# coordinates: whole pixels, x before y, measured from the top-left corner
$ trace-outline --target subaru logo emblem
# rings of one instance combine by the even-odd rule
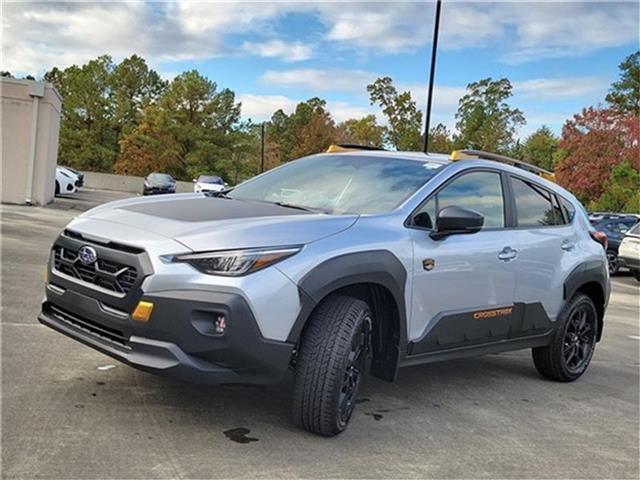
[[[97,254],[96,250],[92,247],[84,245],[80,248],[78,252],[78,257],[80,261],[84,264],[89,265],[93,263],[97,260]]]

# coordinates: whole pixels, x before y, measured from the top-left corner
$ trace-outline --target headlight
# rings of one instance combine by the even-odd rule
[[[236,250],[218,251],[179,255],[173,258],[173,262],[185,262],[190,264],[197,269],[204,273],[212,275],[235,276],[240,276],[252,273],[267,267],[294,255],[301,250],[302,246],[290,246],[288,247],[266,248]]]
[[[64,177],[71,178],[71,176],[65,172],[61,170],[60,172]]]

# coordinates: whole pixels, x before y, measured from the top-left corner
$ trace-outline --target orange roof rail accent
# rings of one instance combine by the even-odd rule
[[[354,151],[386,151],[382,148],[363,145],[351,144],[331,144],[326,151],[326,153],[334,153]]]
[[[520,160],[497,154],[478,150],[465,149],[461,150],[456,150],[451,153],[451,160],[454,161],[469,159],[481,159],[495,161],[516,167],[537,175],[549,181],[556,182],[555,175],[554,173],[536,166]]]

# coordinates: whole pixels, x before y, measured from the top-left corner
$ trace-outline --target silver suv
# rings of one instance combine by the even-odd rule
[[[524,164],[474,159],[453,161],[445,155],[375,151],[349,151],[314,155],[286,164],[226,191],[123,200],[100,206],[74,219],[52,245],[45,299],[39,319],[46,325],[133,367],[198,382],[271,384],[282,381],[289,370],[294,376],[293,414],[299,426],[327,437],[344,431],[352,415],[363,373],[393,382],[400,367],[532,347],[534,364],[543,376],[560,381],[572,381],[584,374],[602,334],[604,314],[610,291],[604,237],[591,229],[586,213],[574,196]]]

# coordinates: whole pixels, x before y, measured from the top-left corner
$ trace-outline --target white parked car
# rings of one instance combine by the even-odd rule
[[[194,192],[199,193],[212,191],[217,192],[224,190],[227,186],[220,176],[200,175],[198,178],[193,180],[194,184]]]
[[[61,195],[72,194],[76,192],[76,184],[79,180],[77,176],[69,170],[65,168],[61,167],[56,167],[55,191],[55,195]]]

